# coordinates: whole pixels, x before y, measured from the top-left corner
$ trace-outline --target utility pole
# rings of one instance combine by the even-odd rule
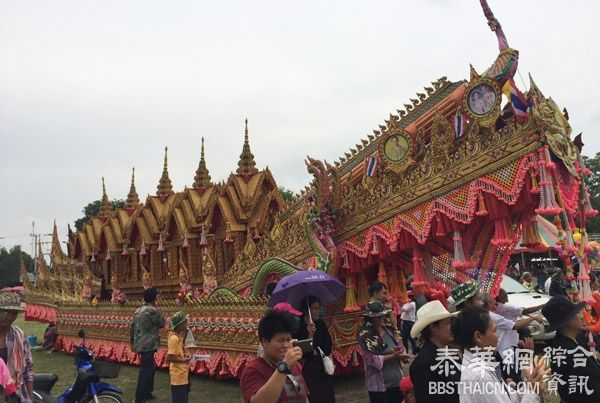
[[[34,272],[37,276],[38,268],[38,245],[48,244],[52,242],[42,242],[43,236],[50,236],[53,234],[35,234],[35,223],[33,220],[32,225],[32,231],[30,235],[32,239],[32,254],[34,261]],[[44,254],[42,250],[42,259]]]
[[[31,256],[35,257],[34,258],[34,262],[35,262],[37,249],[36,248],[35,229],[35,223],[33,220],[32,225],[32,233],[31,231],[30,236],[32,239],[31,246],[32,244],[32,251]]]

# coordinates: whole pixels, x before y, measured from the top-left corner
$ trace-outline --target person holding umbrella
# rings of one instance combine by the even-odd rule
[[[319,345],[325,354],[331,351],[331,341],[324,322],[314,320],[318,315],[321,304],[333,302],[342,297],[345,291],[345,285],[335,278],[320,270],[297,270],[296,273],[283,277],[277,284],[268,303],[269,307],[277,307],[281,302],[286,302],[294,306],[305,306],[304,317],[308,316],[308,324],[306,319],[300,321],[306,328],[306,336],[309,336],[309,322],[311,331],[314,325],[313,339],[320,344],[314,345],[314,350]],[[322,401],[333,402],[333,385],[330,389],[317,391],[314,398],[309,388],[311,402],[318,402]],[[320,378],[311,373],[311,376],[320,386],[326,382],[325,377]],[[319,354],[315,357],[322,367],[322,359]],[[315,316],[309,308],[314,305]],[[322,398],[319,392],[323,392],[324,400],[314,400]],[[303,356],[313,362],[313,357]],[[308,363],[309,367],[314,364],[315,367],[319,363]],[[292,333],[296,334],[297,324]],[[267,350],[265,346],[265,360],[266,358]],[[267,345],[263,341],[261,336],[263,346]],[[328,343],[323,338],[328,337]],[[327,337],[322,333],[327,332]],[[293,346],[294,350],[299,348]],[[264,400],[256,400],[262,402]]]
[[[281,302],[287,302],[293,306],[298,307],[306,297],[311,295],[315,296],[324,304],[330,303],[335,301],[342,297],[345,291],[345,285],[335,278],[320,270],[298,270],[296,273],[283,277],[277,284],[268,303],[268,307],[272,307]]]
[[[313,351],[304,353],[303,356],[303,365],[302,372],[310,394],[309,399],[311,403],[335,403],[335,394],[332,376],[328,375],[325,370],[319,348],[325,356],[331,355],[332,345],[332,341],[325,322],[319,318],[320,316],[321,302],[316,296],[311,295],[303,299],[300,305],[300,310],[303,315],[300,321],[298,330],[294,337],[299,340],[308,339],[313,339]]]

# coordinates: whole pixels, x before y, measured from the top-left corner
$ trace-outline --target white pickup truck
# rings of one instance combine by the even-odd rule
[[[514,279],[504,274],[501,286],[507,293],[509,302],[512,305],[524,308],[532,307],[546,303],[550,298],[550,296],[533,291],[530,291],[524,286]],[[554,338],[555,332],[546,333],[545,329],[546,325],[537,322],[533,322],[528,326],[532,338],[537,342],[550,340]],[[534,316],[543,316],[539,310],[538,312],[531,314]]]
[[[514,279],[504,274],[501,285],[508,295],[509,304],[519,307],[526,308],[537,306],[546,303],[550,298],[549,296],[535,291],[531,291]],[[528,326],[531,336],[535,342],[544,342],[554,338],[556,332],[546,332],[546,325],[535,321]],[[448,307],[451,312],[455,311],[455,304],[453,299],[449,296],[448,301]],[[530,315],[543,317],[542,313],[539,311]]]

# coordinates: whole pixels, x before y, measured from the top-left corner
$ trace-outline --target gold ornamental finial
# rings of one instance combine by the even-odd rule
[[[530,73],[529,74],[530,88],[528,94],[528,95],[533,96],[535,96],[539,98],[544,98],[543,94],[537,85]]]
[[[205,158],[204,145],[204,139],[202,136],[201,151],[201,156],[198,168],[195,174],[193,188],[208,188],[211,184],[211,178],[208,170],[206,166]]]
[[[107,196],[105,184],[104,177],[102,177],[102,196],[100,209],[99,214],[100,212],[100,216],[104,216],[108,217],[112,211],[112,206]]]
[[[240,156],[240,160],[238,163],[238,168],[236,171],[237,175],[249,176],[259,172],[257,168],[254,160],[254,156],[250,149],[248,131],[248,120],[246,117],[245,122],[245,132],[244,143],[242,152]]]
[[[29,289],[32,288],[32,284],[29,277],[26,266],[23,259],[22,255],[19,256],[20,262],[19,269],[21,280],[25,289]]]
[[[159,181],[157,188],[157,196],[168,196],[174,194],[172,186],[171,181],[168,174],[168,161],[167,157],[168,147],[165,146],[164,164],[163,169],[162,175]]]
[[[139,204],[140,203],[138,194],[136,190],[135,183],[135,167],[133,167],[132,172],[131,183],[129,192],[127,196],[126,203],[126,208],[131,209],[132,209],[136,208]]]
[[[58,235],[57,225],[56,224],[56,220],[54,220],[52,237],[51,252],[50,254],[53,264],[68,264],[68,258],[62,249]]]

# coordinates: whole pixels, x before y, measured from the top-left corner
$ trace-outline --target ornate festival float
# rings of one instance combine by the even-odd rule
[[[360,368],[360,355],[355,341],[362,318],[359,311],[368,298],[367,285],[376,279],[385,282],[396,301],[406,301],[407,278],[412,275],[412,290],[443,301],[454,285],[469,280],[479,281],[483,289],[495,295],[516,242],[531,246],[540,243],[536,216],[551,217],[558,229],[559,254],[568,272],[573,298],[590,299],[585,219],[593,214],[584,180],[588,172],[581,156],[581,142],[572,141],[568,115],[530,79],[529,90],[522,93],[513,80],[518,61],[518,51],[509,47],[501,27],[484,0],[480,1],[489,25],[498,38],[499,54],[491,66],[481,73],[471,67],[469,80],[452,82],[443,77],[433,82],[333,164],[308,157],[305,165],[315,179],[296,197],[284,199],[269,169],[258,169],[250,147],[247,121],[243,146],[236,171],[221,183],[212,182],[204,153],[204,143],[192,186],[175,193],[168,174],[167,151],[156,193],[140,203],[133,176],[125,207],[113,211],[103,184],[101,212],[75,234],[69,231],[68,254],[62,251],[55,228],[49,268],[39,253],[37,284],[26,284],[27,318],[57,323],[57,347],[70,353],[78,341],[77,330],[84,328],[97,357],[129,363],[138,363],[129,346],[129,324],[145,287],[158,287],[161,297],[157,305],[168,316],[181,309],[190,315],[190,326],[201,354],[210,355],[210,360],[192,362],[192,372],[217,377],[237,377],[257,352],[257,326],[273,286],[282,277],[300,270],[323,270],[346,283],[345,299],[327,306],[325,318],[334,342],[333,356],[338,374]],[[164,366],[165,349],[155,359]],[[580,266],[579,277],[574,278],[574,266]]]

